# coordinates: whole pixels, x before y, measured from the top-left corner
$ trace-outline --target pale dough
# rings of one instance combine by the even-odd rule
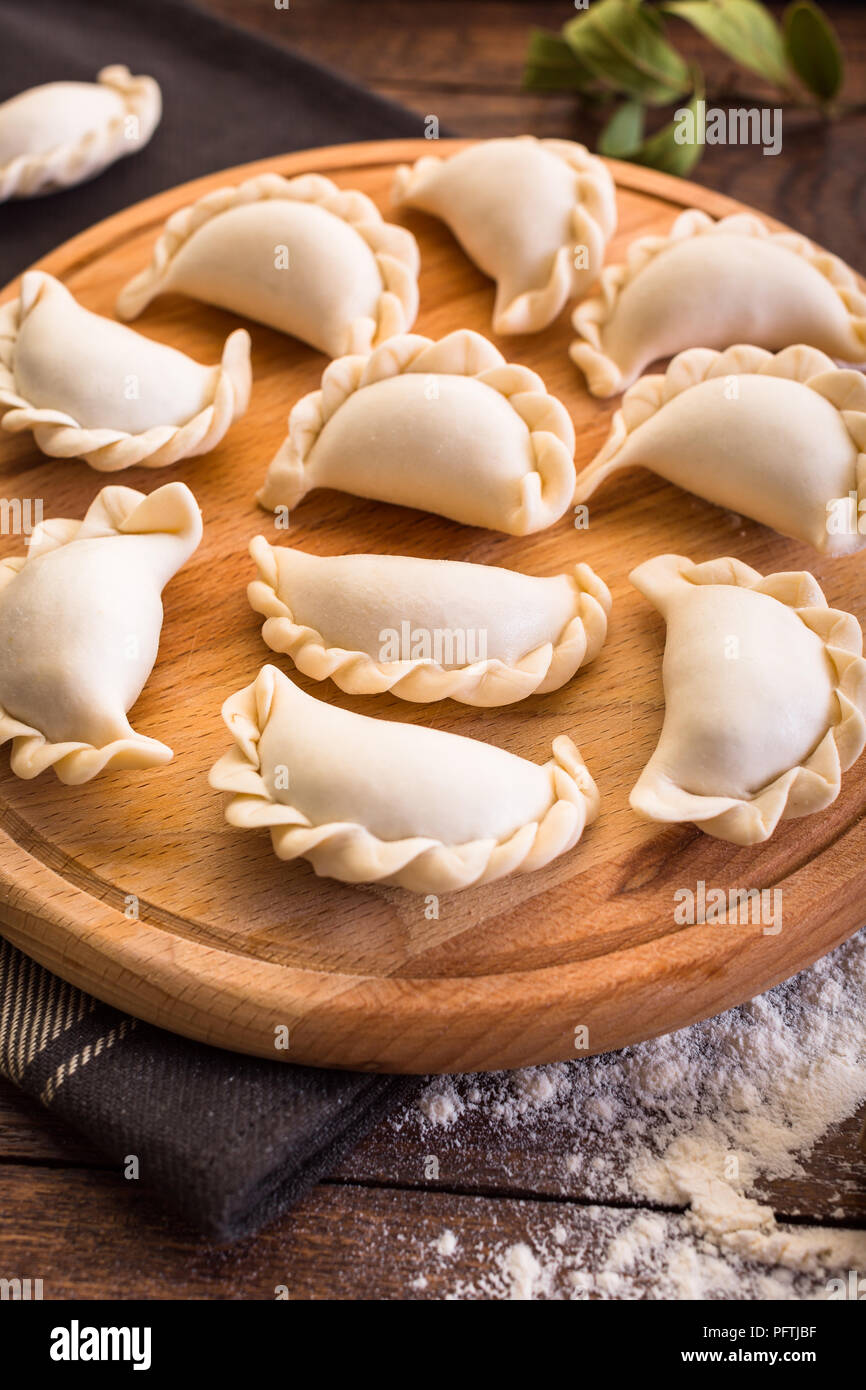
[[[630,245],[625,263],[603,269],[599,290],[576,306],[572,321],[578,336],[569,350],[594,396],[608,396],[625,389],[652,362],[695,346],[721,350],[736,344],[749,344],[773,351],[803,343],[851,364],[866,362],[866,300],[852,271],[841,261],[795,233],[772,233],[758,217],[744,212],[715,222],[700,210],[690,209],[678,216],[668,235],[640,238]]]
[[[540,868],[573,846],[598,811],[598,792],[572,741],[563,735],[554,740],[552,761],[540,766],[485,743],[428,728],[353,714],[307,696],[274,666],[265,666],[251,685],[226,700],[222,714],[236,746],[211,769],[210,785],[231,794],[225,813],[230,824],[246,829],[269,827],[275,852],[282,859],[309,858],[317,874],[355,883],[382,882],[425,893],[449,891]]]
[[[153,298],[165,292],[181,293],[247,317],[301,339],[331,357],[364,351],[411,327],[417,313],[419,256],[415,238],[405,229],[386,222],[370,199],[356,190],[340,190],[332,181],[314,173],[289,179],[267,172],[236,187],[218,188],[170,217],[155,245],[151,264],[124,287],[117,300],[117,314],[126,319],[136,318]]]
[[[436,342],[413,334],[394,338],[366,357],[350,356],[334,362],[324,372],[321,389],[302,398],[291,411],[287,438],[273,459],[258,500],[267,510],[292,509],[314,487],[334,488],[378,500],[431,511],[467,524],[523,536],[551,525],[569,507],[574,487],[574,429],[568,413],[534,372],[507,362],[493,345],[477,333],[461,329]]]
[[[80,183],[95,176],[112,163],[145,147],[162,117],[160,86],[150,76],[133,77],[125,66],[115,65],[101,69],[95,82],[53,82],[27,90],[0,105],[0,201],[45,194]]]
[[[102,489],[81,521],[54,519],[42,522],[32,532],[26,557],[0,561],[0,743],[12,740],[11,770],[28,779],[53,766],[62,782],[85,783],[106,768],[140,768],[167,763],[173,755],[169,747],[134,731],[126,713],[135,704],[155,662],[163,618],[161,590],[197,547],[202,535],[201,513],[192,494],[183,483],[172,482],[147,495],[117,485]]]
[[[0,307],[0,411],[3,429],[14,432],[31,430],[41,451],[56,458],[82,457],[99,471],[114,471],[135,465],[162,467],[211,450],[219,443],[234,420],[247,409],[251,385],[249,333],[239,328],[226,339],[220,366],[205,367],[175,349],[142,336],[123,325],[84,309],[61,283],[45,272],[31,271],[22,276],[20,298]]]
[[[709,834],[745,846],[769,839],[780,819],[811,814],[828,806],[839,794],[842,773],[859,757],[866,742],[866,674],[860,625],[851,614],[829,608],[816,579],[805,571],[763,575],[734,559],[723,558],[696,565],[682,556],[662,555],[637,567],[630,580],[662,613],[668,626],[663,666],[666,712],[659,742],[630,797],[631,806],[650,821],[693,822]]]
[[[699,347],[675,356],[664,375],[642,377],[626,392],[604,447],[578,476],[574,502],[585,502],[615,472],[637,466],[649,468],[664,478],[738,514],[746,515],[832,555],[852,553],[866,545],[866,377],[852,369],[840,369],[819,350],[799,345],[774,355],[763,349],[739,345],[721,353]]]
[[[492,328],[498,334],[538,332],[554,320],[569,298],[586,292],[600,272],[606,246],[617,224],[615,185],[604,163],[582,145],[569,141],[522,136],[482,141],[443,160],[426,155],[413,166],[400,166],[395,177],[394,199],[397,204],[433,213],[447,224],[472,260],[497,283]]]
[[[576,565],[573,572],[542,579],[493,566],[392,555],[362,554],[322,557],[287,547],[272,546],[260,535],[249,546],[259,574],[247,589],[251,606],[266,617],[261,634],[271,649],[288,654],[303,673],[319,680],[329,678],[348,693],[371,694],[388,690],[406,700],[425,702],[448,697],[471,705],[498,706],[561,687],[601,650],[612,600],[606,586],[585,563]]]

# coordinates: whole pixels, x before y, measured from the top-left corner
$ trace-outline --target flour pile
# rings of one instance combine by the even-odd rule
[[[508,1074],[439,1079],[423,1094],[409,1123],[419,1126],[432,1154],[481,1141],[504,1152],[504,1172],[511,1163],[515,1189],[610,1203],[603,1207],[557,1207],[557,1227],[537,1217],[539,1204],[526,1204],[533,1238],[478,1250],[479,1277],[472,1287],[454,1287],[454,1297],[646,1297],[677,1298],[826,1298],[828,1277],[854,1269],[866,1276],[866,1232],[777,1222],[771,1206],[754,1198],[774,1180],[803,1176],[802,1160],[828,1130],[854,1114],[866,1097],[866,929],[810,970],[748,1004],[676,1034],[610,1055]],[[866,1158],[851,1140],[851,1182],[866,1183]],[[640,1203],[667,1210],[623,1210]],[[591,1250],[587,1248],[587,1218],[591,1215]]]

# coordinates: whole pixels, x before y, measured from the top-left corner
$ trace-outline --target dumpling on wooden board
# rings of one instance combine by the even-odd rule
[[[16,776],[30,779],[52,766],[62,782],[85,783],[105,769],[163,765],[173,757],[170,747],[134,731],[127,717],[155,664],[163,618],[162,588],[198,547],[202,533],[201,513],[187,486],[174,481],[147,495],[122,486],[105,487],[95,498],[82,521],[52,518],[35,526],[25,557],[0,560],[0,743],[12,740],[11,767]]]
[[[522,536],[551,526],[569,507],[574,487],[574,428],[568,413],[533,370],[507,362],[493,344],[472,330],[457,330],[437,342],[417,335],[400,335],[366,356],[347,356],[328,365],[320,389],[302,398],[290,413],[287,437],[272,461],[258,499],[265,509],[293,509],[312,488],[325,487],[436,513],[464,523]]]
[[[842,773],[858,759],[866,742],[866,673],[860,624],[852,614],[830,608],[815,578],[805,571],[763,575],[729,556],[696,565],[683,556],[661,555],[636,567],[629,579],[662,614],[668,624],[663,664],[665,715],[658,745],[630,795],[630,804],[641,816],[657,822],[692,822],[707,833],[739,845],[754,845],[768,839],[781,819],[814,814],[834,802],[840,791]]]
[[[158,294],[180,293],[252,319],[300,339],[331,357],[365,352],[394,335],[409,330],[417,314],[419,257],[417,242],[407,229],[385,222],[373,202],[358,190],[342,190],[324,176],[308,174],[288,179],[266,172],[237,186],[219,187],[170,217],[155,244],[151,263],[121,290],[116,307],[120,318],[135,319]]]
[[[664,374],[643,377],[627,390],[603,448],[577,476],[575,502],[586,502],[614,473],[641,466],[708,500],[801,540],[830,555],[850,554],[866,545],[866,377],[854,369],[840,369],[820,351],[799,344],[774,355],[762,348],[740,345],[721,352],[695,347],[675,356]]]
[[[554,740],[552,760],[541,766],[483,742],[428,728],[354,714],[306,695],[274,666],[263,667],[254,683],[230,697],[223,706],[223,718],[236,745],[210,770],[210,786],[232,794],[225,811],[228,822],[241,829],[269,828],[276,856],[285,860],[309,858],[317,874],[353,883],[383,882],[426,894],[450,891],[541,868],[574,846],[598,811],[598,791],[571,739],[563,735]]]
[[[843,262],[793,232],[772,233],[759,217],[744,212],[715,221],[700,210],[688,209],[677,218],[667,236],[649,236],[632,241],[624,263],[604,268],[598,290],[578,304],[572,320],[577,336],[569,351],[593,395],[606,397],[626,389],[650,363],[695,346],[723,350],[742,342],[774,351],[797,343],[812,346],[833,358],[856,364],[866,362],[866,299],[854,274]]]
[[[59,281],[44,272],[30,271],[22,276],[20,298],[0,307],[0,413],[5,431],[32,431],[39,449],[52,457],[81,457],[99,471],[113,471],[133,466],[162,467],[211,450],[219,443],[233,421],[247,409],[251,389],[250,338],[245,329],[235,330],[226,341],[220,366],[205,367],[182,353],[82,307]]]
[[[348,694],[391,693],[419,703],[447,698],[484,708],[502,705],[562,687],[584,664],[594,659],[604,642],[611,603],[610,591],[587,564],[578,563],[572,572],[540,578],[494,566],[392,555],[361,554],[320,557],[294,548],[271,545],[260,535],[249,545],[259,576],[247,587],[250,605],[265,617],[261,635],[272,649],[290,656],[300,671],[317,680],[331,679]]]
[[[607,244],[617,225],[615,185],[603,161],[576,142],[522,136],[482,141],[443,159],[430,155],[397,170],[393,194],[396,204],[428,212],[444,220],[470,258],[497,283],[492,328],[498,334],[539,332],[556,318],[569,298],[585,293],[598,276]]]

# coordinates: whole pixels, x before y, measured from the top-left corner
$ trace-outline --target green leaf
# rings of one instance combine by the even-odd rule
[[[698,130],[697,113],[697,102],[705,96],[702,75],[696,70],[694,74],[694,88],[689,103],[678,111],[674,120],[646,139],[629,157],[633,162],[649,166],[668,173],[684,177],[693,169],[700,159],[704,148],[703,129]],[[684,142],[677,138],[678,132],[687,129],[684,112],[691,112],[693,140]]]
[[[676,140],[676,123],[670,123],[646,140],[638,151],[631,156],[632,161],[681,177],[686,177],[700,160],[703,152],[703,141],[679,144]]]
[[[823,104],[831,102],[838,94],[842,86],[844,74],[844,60],[836,34],[826,17],[810,0],[797,0],[784,13],[784,27],[787,52],[792,67],[808,90]]]
[[[730,57],[775,85],[784,88],[788,86],[790,78],[783,35],[774,17],[759,0],[670,0],[663,7],[665,13],[685,20]]]
[[[689,90],[688,67],[664,36],[657,16],[643,9],[632,0],[595,0],[590,9],[567,23],[563,29],[563,36],[578,60],[608,87],[633,99],[652,105],[666,104]]]
[[[638,101],[628,101],[618,107],[604,128],[597,142],[597,152],[608,157],[627,159],[639,150],[643,140],[645,107]]]
[[[530,33],[522,84],[525,89],[542,91],[567,90],[583,90],[595,82],[592,72],[580,63],[572,50],[561,36],[535,28]]]

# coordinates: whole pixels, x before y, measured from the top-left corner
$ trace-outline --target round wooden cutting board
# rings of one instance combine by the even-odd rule
[[[30,436],[0,435],[1,488],[6,498],[42,499],[45,516],[80,517],[103,484],[120,482],[147,492],[174,478],[190,484],[204,512],[205,541],[165,592],[165,622],[157,665],[131,717],[135,728],[176,750],[168,768],[104,775],[82,787],[66,787],[49,771],[28,784],[10,775],[6,748],[0,754],[0,913],[8,939],[74,984],[151,1023],[227,1048],[322,1066],[418,1072],[510,1068],[621,1047],[714,1014],[788,977],[845,939],[866,918],[866,757],[843,779],[841,796],[825,813],[783,823],[767,845],[742,850],[688,827],[644,824],[628,807],[629,792],[654,747],[662,722],[663,621],[626,581],[633,565],[672,550],[699,561],[732,554],[761,571],[812,569],[832,604],[866,619],[863,559],[831,560],[638,471],[623,476],[593,500],[588,530],[576,530],[570,515],[542,534],[515,539],[332,492],[314,492],[297,507],[288,535],[255,505],[255,494],[296,399],[317,386],[326,359],[295,341],[252,323],[254,381],[251,408],[212,454],[168,469],[109,475],[40,455]],[[281,665],[305,690],[348,709],[472,735],[543,763],[560,731],[573,736],[601,790],[602,814],[575,849],[542,871],[442,897],[437,906],[399,889],[349,886],[316,877],[308,863],[279,863],[266,833],[230,830],[206,773],[229,744],[219,707],[268,661]],[[389,696],[350,698],[329,682],[315,685],[266,648],[244,590],[255,572],[246,545],[258,533],[323,554],[372,551],[493,563],[545,576],[587,560],[610,585],[614,601],[608,641],[599,658],[564,689],[499,710],[406,703]],[[110,315],[120,286],[149,259],[153,241],[167,215],[211,189],[271,168],[287,175],[316,170],[370,195],[387,215],[394,166],[431,152],[420,140],[339,147],[298,154],[218,174],[160,195],[94,227],[38,263],[64,281],[88,308]],[[489,335],[493,291],[439,222],[419,214],[405,217],[422,249],[421,310],[414,330],[435,338],[465,326]],[[580,469],[600,447],[617,403],[592,400],[568,358],[569,316],[537,336],[496,340],[508,358],[536,369],[574,416]],[[669,176],[615,162],[620,225],[607,256],[616,262],[636,235],[666,231],[682,206],[697,205],[716,217],[740,209],[731,200]],[[151,306],[133,327],[213,363],[236,318],[188,299],[165,297]],[[775,926],[677,923],[675,893],[712,887],[780,890]],[[3,535],[2,554],[22,552],[22,539]],[[282,1027],[289,1028],[289,1050],[274,1046]]]

